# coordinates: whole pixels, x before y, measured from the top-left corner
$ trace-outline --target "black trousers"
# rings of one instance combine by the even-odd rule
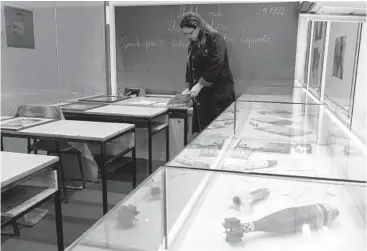
[[[214,103],[204,99],[196,99],[198,100],[193,103],[193,119],[192,132],[195,133],[199,133],[203,130],[214,120],[233,102],[232,99],[228,99],[221,102],[218,102]]]

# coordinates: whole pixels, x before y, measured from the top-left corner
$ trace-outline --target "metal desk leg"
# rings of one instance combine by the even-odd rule
[[[101,145],[101,159],[99,165],[100,169],[101,169],[102,187],[102,195],[103,211],[103,215],[107,213],[108,211],[107,185],[106,171],[105,156],[105,146],[103,142]]]
[[[148,155],[149,161],[148,159],[149,165],[149,175],[152,174],[152,123],[151,119],[149,119],[148,126]]]
[[[59,157],[60,158],[59,162],[59,166],[58,171],[59,169],[58,175],[60,182],[61,185],[62,183],[64,198],[65,203],[68,203],[68,193],[65,180],[63,165],[61,153],[59,144],[56,140],[56,150],[57,154]]]
[[[3,137],[1,134],[1,151],[4,151],[4,145],[3,141]]]
[[[58,251],[63,251],[64,249],[63,227],[62,215],[61,202],[60,195],[60,191],[58,188],[58,190],[54,195],[54,201],[55,211],[56,223],[55,221],[56,227],[57,239]],[[60,189],[60,184],[59,187]]]
[[[187,137],[188,131],[188,115],[186,112],[184,119],[184,147],[186,146],[188,141]]]
[[[133,175],[132,173],[133,179],[133,189],[137,188],[136,187],[137,179],[137,173],[136,156],[136,146],[134,146],[132,150],[132,167],[133,171],[132,169]]]
[[[166,128],[166,162],[168,162],[170,158],[169,153],[169,124]]]

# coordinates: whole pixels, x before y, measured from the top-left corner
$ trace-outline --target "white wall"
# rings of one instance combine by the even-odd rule
[[[362,37],[360,47],[359,59],[358,64],[356,84],[355,91],[353,111],[352,122],[352,131],[362,139],[366,142],[367,135],[367,120],[366,116],[367,110],[367,104],[366,100],[367,96],[367,79],[366,70],[367,62],[366,58],[367,52],[367,43],[366,39],[367,33],[366,28],[366,24],[363,24],[362,33]]]
[[[23,2],[1,2],[1,8],[2,29],[1,32],[1,69],[2,73],[1,80],[1,94],[2,114],[8,114],[16,104],[34,102],[43,97],[34,92],[41,89],[48,90],[56,90],[58,84],[57,69],[55,31],[55,26],[53,2],[39,2],[33,6],[29,6],[23,7],[27,4]],[[5,26],[4,9],[4,5],[27,9],[33,11],[33,16],[35,43],[35,49],[24,49],[7,47],[6,42]]]
[[[48,2],[2,2],[1,61],[1,109],[2,115],[10,114],[13,109],[20,104],[51,103],[69,98],[106,92],[104,25],[104,2]],[[6,46],[6,40],[4,16],[4,5],[27,9],[33,11],[33,15],[35,42],[35,50],[29,49],[10,48]]]

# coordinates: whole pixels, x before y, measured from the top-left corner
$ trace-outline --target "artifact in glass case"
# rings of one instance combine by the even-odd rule
[[[233,124],[234,123],[233,119],[229,120],[216,120],[207,127],[207,129],[219,129],[228,127],[228,126]]]
[[[277,126],[288,126],[293,124],[296,123],[296,122],[289,120],[284,119],[280,120],[273,120],[269,121],[258,119],[252,118],[252,120],[258,122],[258,123],[262,123],[271,124]]]
[[[292,128],[286,127],[275,127],[271,126],[273,127],[257,127],[254,129],[261,131],[282,136],[289,137],[296,137],[303,136],[311,134],[311,132],[306,131],[299,129]]]
[[[145,197],[148,198],[149,201],[156,201],[161,199],[161,197],[162,191],[160,186],[156,184],[156,183],[153,178],[150,180],[149,190]]]
[[[210,169],[210,165],[207,163],[206,163],[199,161],[193,160],[190,158],[186,156],[179,156],[174,160],[177,162],[184,165],[186,167],[191,167],[203,169]]]
[[[276,160],[250,160],[246,162],[246,165],[250,166],[251,169],[267,168],[271,168],[276,166],[278,163],[278,161]]]
[[[233,204],[238,207],[239,207],[245,203],[252,209],[253,206],[258,203],[264,200],[268,197],[270,192],[269,191],[267,188],[260,188],[249,193],[249,195],[245,196],[245,198],[242,197],[237,195],[233,197]]]
[[[200,149],[199,154],[199,156],[213,157],[217,156],[219,152],[223,147],[225,139],[222,137],[199,137],[187,146],[187,148],[196,148]]]
[[[270,111],[264,110],[266,111],[258,111],[259,114],[264,115],[273,115],[280,116],[285,118],[289,118],[293,116],[292,115],[293,113],[289,111],[281,110],[268,110]]]
[[[251,154],[256,152],[271,153],[290,154],[292,148],[298,153],[308,153],[308,154],[312,153],[312,144],[299,144],[271,142],[260,141],[240,140],[235,147],[233,152],[231,155],[232,158],[243,158],[247,159]]]
[[[339,214],[339,210],[326,204],[319,204],[312,204],[303,206],[287,208],[268,215],[256,221],[243,223],[238,219],[234,217],[225,219],[224,225],[226,236],[226,241],[232,244],[241,242],[244,233],[248,233],[257,231],[287,234],[297,233],[302,231],[304,225],[309,225],[310,229],[313,230],[319,229],[323,226],[328,226],[332,224]]]
[[[122,207],[117,214],[117,220],[120,226],[121,226],[124,228],[131,228],[134,226],[134,222],[138,221],[136,218],[136,217],[139,213],[139,212],[136,208],[136,207],[130,204],[131,205],[125,206],[127,205],[122,206]]]

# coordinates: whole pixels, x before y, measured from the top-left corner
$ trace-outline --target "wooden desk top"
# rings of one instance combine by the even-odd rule
[[[151,118],[162,114],[168,111],[168,109],[166,108],[149,107],[135,106],[114,105],[110,104],[112,105],[108,105],[101,107],[85,111],[86,112],[82,112],[86,114],[101,115],[110,115],[125,116],[130,117],[147,118]]]
[[[8,152],[0,151],[1,163],[1,188],[15,182],[33,173],[48,167],[53,164],[57,162],[59,158],[55,156],[39,155],[19,153]]]
[[[43,137],[52,137],[64,139],[79,140],[105,141],[113,137],[129,130],[135,127],[133,124],[121,123],[92,122],[88,121],[64,120],[57,120],[59,121],[52,122],[38,126],[32,127],[27,129],[16,131],[6,131],[9,133],[16,135],[29,135]]]

